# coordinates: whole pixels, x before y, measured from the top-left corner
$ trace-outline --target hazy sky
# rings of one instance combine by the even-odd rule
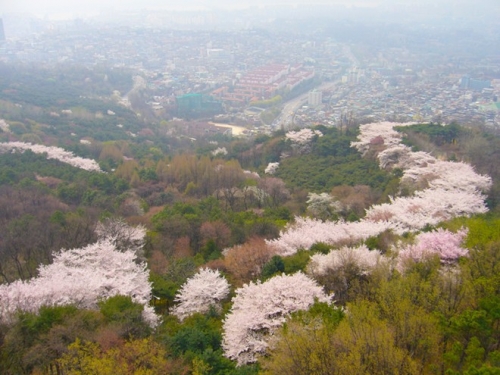
[[[373,6],[381,2],[381,0],[315,0],[311,1],[301,0],[294,0],[290,1],[284,0],[200,0],[93,0],[0,0],[0,13],[19,12],[26,12],[42,14],[47,14],[57,12],[77,12],[93,13],[111,9],[122,10],[152,8],[174,9],[202,7],[210,8],[215,7],[238,7],[247,6],[250,4],[256,4],[260,5],[272,3],[292,4],[297,3],[312,3],[339,4],[363,6]]]
[[[404,12],[412,13],[414,8],[422,10],[424,14],[433,15],[439,8],[439,13],[446,14],[460,14],[466,17],[472,13],[483,13],[500,16],[500,0],[0,0],[0,15],[10,13],[25,12],[35,14],[42,17],[57,14],[64,17],[84,17],[88,15],[95,15],[102,12],[109,14],[113,11],[148,9],[190,10],[204,8],[239,8],[251,5],[285,4],[290,7],[296,4],[332,4],[346,5],[352,7],[373,7],[380,6],[386,9],[396,8]],[[407,8],[407,4],[413,7]]]

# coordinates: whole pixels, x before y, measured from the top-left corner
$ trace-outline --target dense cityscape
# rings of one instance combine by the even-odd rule
[[[245,17],[245,11],[229,13],[224,17],[208,11],[150,12],[129,12],[111,23],[99,19],[53,20],[33,20],[24,28],[6,27],[0,52],[0,61],[5,63],[76,64],[90,68],[101,65],[133,70],[137,76],[136,86],[155,117],[170,120],[174,118],[212,120],[240,125],[257,132],[308,126],[319,123],[337,127],[350,119],[377,121],[382,120],[452,122],[471,122],[496,128],[500,125],[500,61],[497,37],[469,29],[470,25],[459,28],[444,25],[438,28],[426,26],[418,31],[402,24],[384,24],[368,35],[362,24],[346,24],[345,33],[339,24],[332,25],[321,19],[314,25],[306,24],[305,20],[294,20],[303,27],[298,31],[291,22],[287,23],[279,20],[258,23],[258,11],[254,9],[244,19],[253,20],[255,24],[239,25],[237,19]],[[122,103],[128,105],[126,93],[117,93]],[[215,22],[226,22],[226,28],[216,26]],[[358,35],[345,36],[355,28]],[[10,28],[15,35],[9,36]]]

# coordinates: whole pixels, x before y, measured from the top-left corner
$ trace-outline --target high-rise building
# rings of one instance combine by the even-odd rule
[[[313,90],[309,92],[308,97],[308,104],[313,107],[314,107],[318,106],[322,104],[322,92],[320,91]]]
[[[190,118],[188,119],[199,118],[205,116],[211,116],[222,112],[222,104],[220,101],[214,100],[211,96],[203,95],[200,93],[190,93],[180,96],[176,96],[177,108],[177,115],[182,118]]]
[[[5,34],[4,30],[3,23],[2,19],[0,17],[0,42],[3,41],[5,41],[6,37],[5,39]]]
[[[473,90],[480,91],[486,88],[490,88],[491,86],[491,81],[474,79],[468,76],[463,76],[460,82],[460,87],[463,89],[468,89]]]

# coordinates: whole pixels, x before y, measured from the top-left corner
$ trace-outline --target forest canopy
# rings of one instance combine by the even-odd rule
[[[187,124],[174,121],[155,121],[117,103],[113,91],[126,92],[134,87],[130,71],[97,67],[93,70],[11,67],[0,63],[1,78],[0,89],[0,372],[4,374],[108,373],[237,374],[398,374],[492,374],[500,372],[499,287],[500,247],[498,136],[488,130],[463,124],[405,124],[385,122],[344,127],[316,126],[239,139],[218,133],[196,138],[186,135]]]

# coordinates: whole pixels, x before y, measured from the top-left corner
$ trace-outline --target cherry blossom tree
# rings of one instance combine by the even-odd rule
[[[409,261],[418,262],[433,256],[437,255],[443,264],[449,265],[454,263],[461,257],[467,256],[468,250],[461,246],[468,232],[465,228],[454,233],[444,229],[440,228],[435,231],[421,233],[415,237],[415,243],[406,246],[399,250],[398,257],[398,267],[401,271]]]
[[[270,162],[266,168],[265,168],[264,172],[267,174],[271,174],[271,175],[275,174],[279,166],[279,162]]]
[[[220,274],[218,270],[213,270],[206,268],[201,270],[187,281],[178,292],[174,300],[179,303],[173,310],[173,314],[177,316],[181,321],[190,315],[197,312],[202,313],[208,312],[211,307],[220,308],[220,302],[228,296],[230,290],[228,281]]]
[[[379,222],[383,221],[388,223],[390,228],[399,233],[407,231],[418,230],[428,224],[435,225],[441,221],[450,219],[457,216],[466,216],[487,211],[482,193],[487,191],[491,186],[491,177],[476,174],[471,166],[465,163],[441,161],[424,152],[412,152],[410,148],[399,143],[402,135],[394,130],[394,126],[409,125],[410,124],[383,123],[363,125],[360,130],[359,142],[354,142],[353,146],[366,153],[370,146],[370,142],[376,137],[381,137],[386,148],[377,154],[382,168],[392,166],[405,169],[401,184],[414,187],[426,187],[426,189],[417,192],[411,197],[402,197],[391,199],[390,203],[372,207],[368,210],[365,220]]]
[[[135,262],[136,255],[132,250],[117,251],[116,247],[110,239],[105,239],[82,248],[63,251],[54,255],[54,260],[52,264],[39,267],[39,276],[28,281],[16,281],[7,285],[0,285],[0,320],[6,322],[10,321],[18,310],[36,313],[40,307],[45,305],[50,306],[72,304],[80,308],[97,309],[99,301],[117,295],[130,296],[134,302],[144,305],[143,317],[152,327],[158,323],[158,318],[148,304],[150,299],[151,290],[146,264],[139,264]]]
[[[324,287],[326,291],[334,293],[337,303],[343,306],[348,302],[353,300],[364,289],[364,285],[370,282],[370,275],[375,267],[381,265],[384,269],[389,270],[393,263],[392,260],[384,256],[377,250],[370,250],[364,245],[356,247],[350,247],[344,246],[339,249],[332,250],[327,254],[316,254],[312,255],[307,268],[307,273],[311,276]]]
[[[385,223],[388,229],[392,229],[395,233],[400,234],[410,231],[415,231],[419,230],[427,225],[435,225],[442,221],[461,216],[469,216],[475,214],[487,212],[487,208],[484,202],[484,197],[478,193],[473,193],[457,190],[431,189],[427,189],[422,191],[417,191],[413,197],[405,197],[391,198],[390,203],[373,206],[368,210],[363,221],[367,221],[381,223]]]
[[[472,192],[479,191],[486,192],[491,186],[491,178],[488,176],[483,176],[475,173],[472,167],[466,163],[441,161],[424,152],[414,152],[407,146],[400,144],[402,134],[392,129],[396,126],[403,126],[412,125],[412,123],[401,124],[385,122],[381,123],[362,125],[360,128],[359,142],[352,142],[352,146],[365,153],[370,147],[372,140],[381,136],[385,149],[381,151],[377,154],[381,168],[386,168],[390,166],[401,168],[404,170],[403,182],[410,184],[420,183],[423,178],[428,182],[429,188],[442,188],[448,190],[458,189]]]
[[[410,184],[417,184],[424,179],[430,189],[443,189],[448,191],[457,190],[468,192],[474,194],[480,192],[486,192],[490,189],[492,182],[491,177],[478,174],[474,171],[473,167],[468,164],[462,162],[436,161],[433,163],[429,163],[423,166],[415,166],[404,171],[403,182]]]
[[[267,241],[268,245],[276,249],[277,253],[286,256],[294,254],[300,249],[308,249],[315,243],[322,242],[331,245],[342,243],[350,243],[354,244],[371,236],[375,236],[389,228],[389,223],[382,221],[371,221],[365,220],[357,222],[345,222],[341,220],[334,222],[329,221],[323,222],[321,220],[306,218],[296,217],[295,222],[288,225],[280,234],[279,238]]]
[[[308,193],[307,207],[308,211],[315,217],[324,220],[330,218],[342,210],[342,204],[338,201],[334,197],[327,193]]]
[[[381,253],[377,250],[370,250],[364,245],[355,248],[345,246],[337,250],[333,250],[326,254],[315,254],[312,256],[308,265],[308,272],[312,275],[324,275],[330,272],[334,272],[342,268],[346,268],[350,265],[356,266],[362,274],[367,274],[384,259]]]
[[[376,152],[381,168],[391,168],[395,167],[403,169],[402,184],[417,189],[412,196],[391,198],[390,202],[373,206],[367,210],[365,217],[357,223],[331,222],[323,223],[308,219],[296,219],[294,224],[287,226],[277,239],[267,242],[283,255],[293,254],[300,248],[307,249],[316,242],[324,242],[328,244],[334,244],[347,241],[351,243],[376,235],[389,228],[397,234],[419,230],[428,225],[435,225],[442,221],[456,217],[488,212],[483,194],[492,186],[491,177],[477,174],[471,166],[465,163],[441,161],[424,152],[414,152],[408,147],[401,144],[402,134],[394,130],[394,126],[408,126],[414,123],[400,123],[382,122],[377,123],[361,125],[358,141],[350,144],[364,154],[371,150]],[[300,139],[308,137],[291,136]]]
[[[287,140],[290,140],[292,148],[296,153],[303,154],[309,152],[311,147],[310,147],[312,140],[316,137],[322,137],[323,135],[321,131],[317,130],[312,130],[308,128],[306,128],[296,131],[291,131],[287,132],[285,136]]]
[[[291,275],[276,276],[263,283],[255,283],[251,282],[236,290],[236,295],[233,299],[233,305],[223,324],[223,348],[226,357],[237,361],[239,365],[256,362],[258,355],[266,352],[269,336],[284,323],[288,315],[295,311],[308,309],[316,300],[320,302],[331,302],[331,297],[326,295],[320,286],[301,272]]]
[[[321,137],[323,136],[322,132],[318,130],[314,130],[307,128],[306,128],[296,131],[291,131],[287,132],[285,136],[288,141],[289,139],[292,143],[296,144],[305,145],[310,143],[312,139],[316,136]]]
[[[8,123],[3,119],[0,119],[0,128],[3,132],[8,133],[10,132],[10,127]]]
[[[131,226],[126,223],[123,218],[108,218],[98,223],[95,230],[99,240],[103,240],[108,239],[114,244],[117,250],[133,250],[139,258],[143,256],[143,247],[145,243],[146,228],[142,225],[135,226]]]
[[[0,143],[0,153],[30,150],[35,153],[40,154],[47,154],[47,159],[56,159],[62,162],[84,170],[102,172],[97,162],[91,159],[88,159],[76,156],[73,153],[58,147],[20,142],[9,142],[7,143]]]
[[[360,132],[357,142],[352,142],[351,146],[356,148],[361,153],[365,155],[373,144],[383,144],[386,148],[390,146],[399,145],[403,136],[393,128],[396,126],[407,126],[415,124],[413,123],[403,123],[381,122],[366,124],[360,126]]]
[[[228,152],[226,148],[224,147],[218,147],[218,148],[210,152],[214,156],[220,155],[224,155],[223,156],[228,154]]]
[[[258,180],[260,179],[260,175],[256,172],[247,170],[243,170],[243,172],[246,178],[250,178],[253,179]]]
[[[427,153],[421,151],[417,152],[413,152],[410,147],[400,144],[392,145],[378,153],[377,157],[381,168],[386,169],[391,167],[395,167],[403,169],[408,169],[414,167],[424,167],[437,161],[434,157]]]

